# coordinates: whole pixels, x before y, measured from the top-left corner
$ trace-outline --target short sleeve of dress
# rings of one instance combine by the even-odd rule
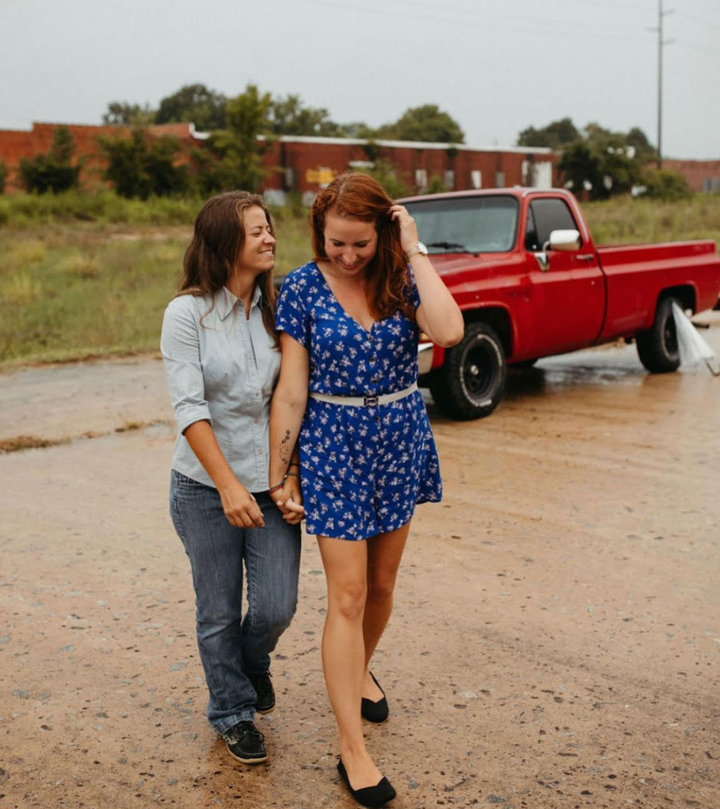
[[[305,348],[309,349],[309,315],[307,310],[306,287],[301,276],[297,273],[293,272],[285,278],[278,297],[276,309],[276,327],[278,331],[285,331]]]
[[[406,289],[406,294],[411,303],[416,310],[421,304],[421,300],[417,288],[412,267],[408,265],[408,271],[409,285]]]

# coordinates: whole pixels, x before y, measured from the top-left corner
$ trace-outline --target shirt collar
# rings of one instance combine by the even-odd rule
[[[220,319],[224,321],[227,317],[234,309],[236,305],[243,306],[242,302],[229,290],[225,286],[215,294],[215,303]],[[262,306],[262,293],[258,284],[254,287],[253,295],[251,301],[251,311],[256,306]]]

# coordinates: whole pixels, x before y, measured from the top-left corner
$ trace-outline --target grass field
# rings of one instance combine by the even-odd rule
[[[8,368],[22,363],[62,361],[100,355],[156,350],[163,309],[177,287],[183,254],[190,237],[192,221],[202,202],[198,200],[125,201],[106,193],[94,198],[71,193],[66,197],[0,197],[0,367]],[[720,245],[720,195],[707,195],[676,203],[662,203],[625,198],[583,206],[597,243],[655,242],[694,238],[712,238]],[[310,258],[309,231],[305,213],[282,209],[275,212],[278,236],[277,272],[282,275]]]

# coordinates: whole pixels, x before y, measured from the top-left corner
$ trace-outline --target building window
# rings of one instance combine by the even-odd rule
[[[479,170],[471,170],[471,187],[474,189],[482,189],[482,172]]]
[[[416,187],[420,190],[426,190],[428,186],[427,170],[423,169],[416,169],[415,174],[415,183]]]
[[[455,186],[455,172],[452,170],[448,170],[444,172],[444,188],[448,190],[453,190]]]
[[[707,193],[716,192],[720,190],[720,178],[703,178],[703,192]]]
[[[496,188],[501,188],[505,187],[505,171],[496,171],[496,180],[495,184]]]
[[[295,178],[295,170],[292,168],[285,168],[285,187],[287,190],[291,190],[294,188]]]

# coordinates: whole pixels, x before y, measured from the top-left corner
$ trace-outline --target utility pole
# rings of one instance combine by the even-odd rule
[[[658,32],[658,111],[657,134],[657,163],[658,169],[662,169],[662,111],[663,89],[663,50],[665,45],[672,44],[674,40],[664,40],[663,21],[664,17],[673,13],[674,9],[666,10],[663,9],[663,0],[658,0],[658,24],[657,28],[650,29]]]

